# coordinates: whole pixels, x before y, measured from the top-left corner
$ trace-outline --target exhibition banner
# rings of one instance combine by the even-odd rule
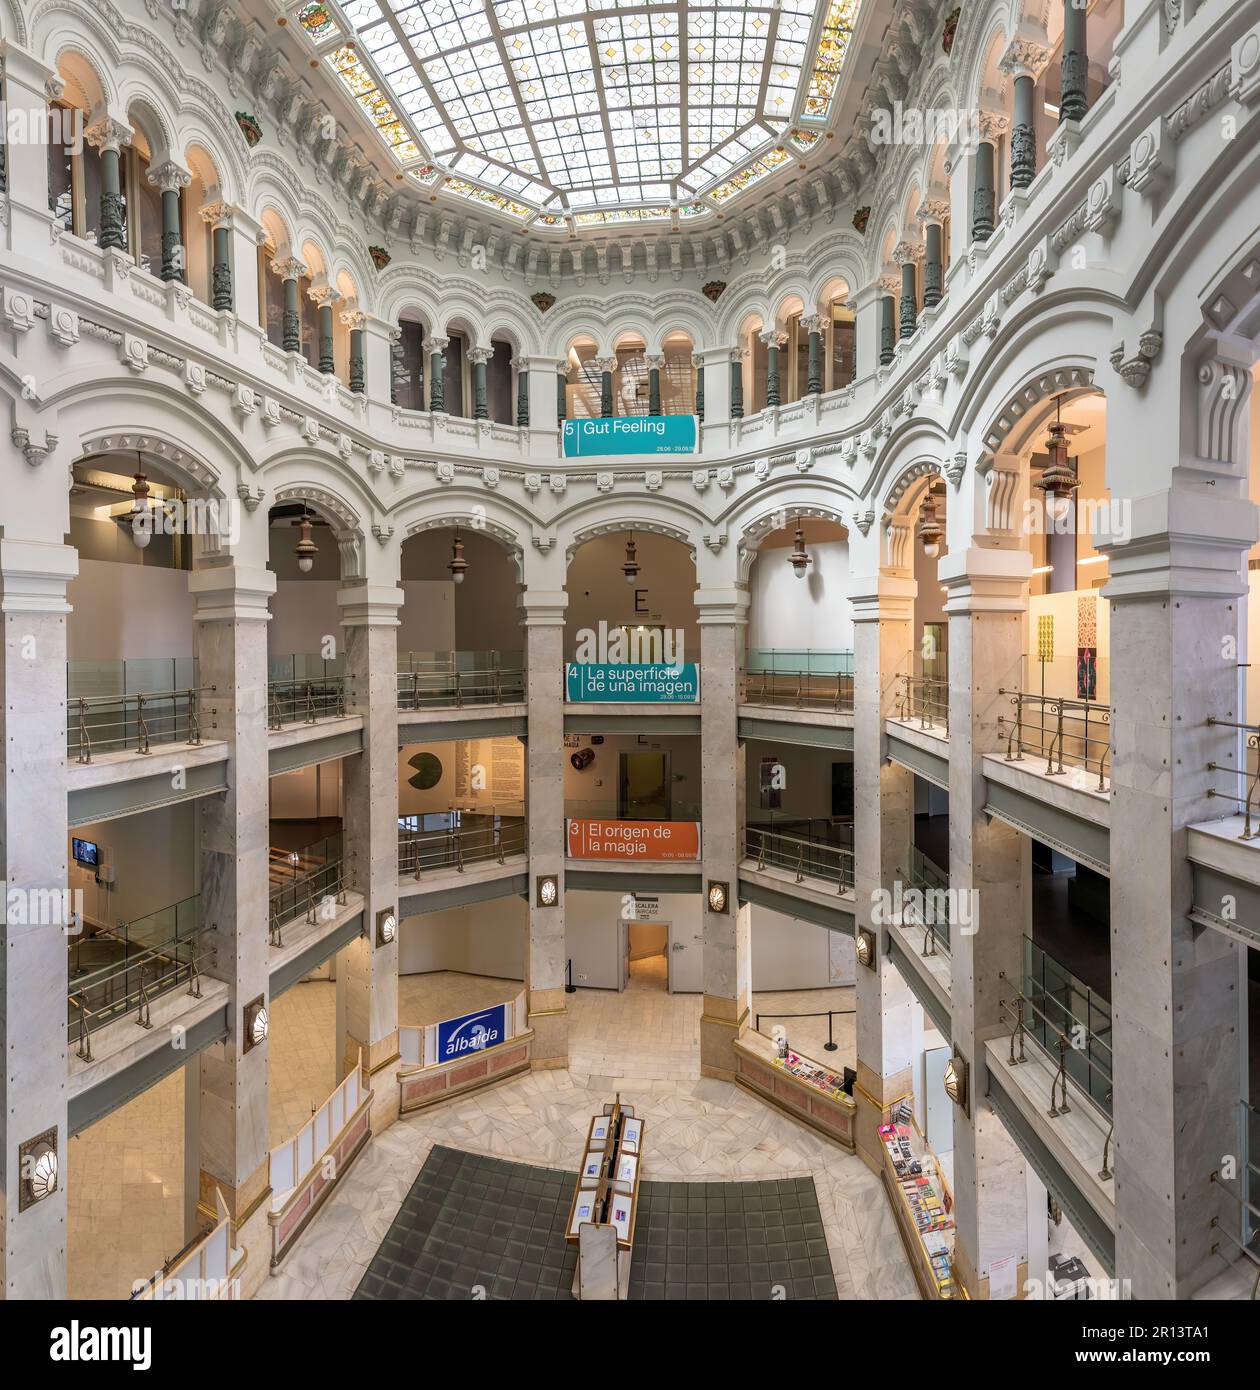
[[[571,858],[635,861],[700,861],[700,823],[692,821],[642,821],[615,819],[573,818],[567,820],[567,853]]]
[[[692,454],[697,450],[698,432],[697,418],[692,415],[670,415],[666,416],[634,416],[567,420],[562,423],[563,458],[616,455],[665,454]]]
[[[442,1063],[456,1060],[463,1056],[499,1045],[508,1039],[507,1013],[508,1003],[502,1003],[489,1008],[438,1023],[437,1028],[437,1062]]]
[[[694,703],[699,701],[699,668],[697,663],[685,662],[678,665],[566,663],[566,700],[570,702]]]

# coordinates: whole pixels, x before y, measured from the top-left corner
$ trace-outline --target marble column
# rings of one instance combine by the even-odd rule
[[[913,1093],[913,1001],[909,987],[887,956],[884,906],[898,884],[908,882],[908,849],[913,833],[914,793],[912,773],[882,757],[884,719],[896,709],[898,674],[904,671],[911,645],[916,581],[905,576],[876,573],[851,580],[850,595],[854,624],[854,799],[859,812],[854,823],[855,916],[857,929],[872,932],[876,946],[872,967],[856,965],[856,1034],[855,1135],[858,1153],[873,1170],[881,1169],[882,1150],[877,1128],[888,1121],[893,1106]],[[873,538],[862,538],[857,549],[876,549]]]
[[[827,318],[820,314],[806,315],[801,320],[801,328],[808,336],[807,377],[806,394],[820,395],[823,390],[823,335],[828,323]]]
[[[690,361],[695,372],[695,412],[699,422],[703,424],[705,417],[705,369],[703,357],[694,353]]]
[[[516,407],[515,422],[518,427],[528,427],[530,423],[529,358],[515,358],[512,365],[516,372]]]
[[[781,405],[781,392],[779,368],[779,351],[787,343],[787,334],[774,330],[768,330],[760,333],[760,339],[767,348],[766,407]]]
[[[700,638],[701,782],[701,831],[703,978],[704,996],[700,1027],[700,1067],[702,1075],[732,1081],[736,1070],[733,1045],[748,1023],[751,988],[749,913],[738,906],[738,870],[744,835],[745,780],[743,750],[738,735],[738,684],[744,651],[749,593],[736,585],[703,584],[695,594]],[[706,887],[715,881],[727,885],[725,912],[712,910]]]
[[[162,227],[162,258],[159,277],[165,282],[177,281],[184,282],[187,278],[186,252],[182,242],[181,204],[181,191],[190,185],[191,173],[173,161],[168,160],[158,166],[149,168],[147,175],[149,182],[160,190]]]
[[[399,391],[405,368],[404,350],[402,343],[402,330],[396,327],[390,330],[389,363],[390,404],[399,406]],[[423,393],[420,398],[423,406]]]
[[[479,420],[487,420],[489,416],[487,394],[487,365],[494,352],[490,347],[475,347],[468,350],[467,359],[472,368],[473,400],[473,418]]]
[[[212,229],[211,304],[216,311],[232,312],[234,305],[231,247],[232,227],[232,211],[228,205],[220,200],[206,204],[200,210],[200,216]]]
[[[949,214],[949,203],[943,199],[932,198],[925,201],[918,211],[917,216],[924,228],[923,308],[927,309],[939,303],[942,297],[943,270],[944,222]]]
[[[741,419],[744,413],[743,366],[749,350],[745,348],[732,349],[730,361],[730,405],[729,414],[731,419]]]
[[[972,240],[983,242],[988,240],[994,229],[995,203],[995,149],[993,143],[983,140],[976,146],[972,210]]]
[[[1018,1287],[1043,1271],[1028,1269],[1028,1221],[1023,1154],[986,1101],[985,1040],[1010,1036],[1011,1019],[998,1005],[1023,975],[1023,936],[1031,933],[1031,839],[985,811],[984,754],[1005,755],[1005,739],[997,717],[1009,708],[1009,700],[997,691],[1018,686],[1027,632],[1027,591],[1032,558],[1026,549],[977,548],[952,551],[938,563],[949,627],[949,781],[950,875],[951,1034],[954,1051],[970,1064],[970,1114],[955,1106],[953,1119],[956,1267],[971,1299],[988,1298],[990,1265],[1011,1255],[1016,1258]]]
[[[648,384],[649,388],[648,411],[648,416],[658,416],[662,413],[661,396],[661,372],[664,366],[664,358],[663,354],[646,357],[648,368]]]
[[[896,305],[894,298],[894,285],[899,289],[899,282],[895,282],[889,276],[880,281],[882,292],[879,304],[880,311],[879,324],[879,366],[890,365],[894,357]]]
[[[0,1286],[6,1299],[65,1299],[67,1292],[67,948],[70,904],[63,898],[68,882],[66,723],[67,585],[78,570],[77,552],[61,543],[61,528],[33,527],[22,540],[21,500],[10,497],[4,538],[0,538],[0,696],[0,866],[7,898],[0,929],[4,966],[0,973],[0,1043],[3,1047],[3,1104],[0,1108],[0,1211]],[[23,1189],[23,1154],[42,1151],[25,1147],[40,1139],[52,1147],[56,1163],[56,1187],[42,1199],[31,1201]],[[34,480],[48,513],[68,527],[64,465],[47,462]],[[5,439],[5,468],[32,472]]]
[[[189,574],[189,589],[195,605],[194,648],[202,686],[215,686],[216,736],[228,744],[227,792],[199,803],[203,973],[228,985],[228,1038],[201,1053],[199,1216],[208,1224],[215,1218],[217,1187],[239,1227],[249,1225],[251,1249],[265,1241],[265,1207],[268,1190],[269,1119],[267,1081],[269,1043],[250,1040],[245,1017],[255,1000],[269,1008],[268,863],[269,829],[268,743],[266,710],[268,601],[276,590],[276,575],[266,568],[265,527],[253,527],[235,564],[226,555],[208,559]]]
[[[1237,662],[1244,659],[1248,553],[1257,539],[1257,507],[1246,497],[1252,349],[1225,337],[1221,360],[1205,359],[1191,374],[1201,414],[1196,428],[1177,430],[1175,389],[1155,398],[1120,385],[1108,394],[1108,433],[1130,457],[1108,462],[1108,476],[1127,465],[1147,484],[1134,500],[1127,542],[1098,541],[1109,557],[1110,647],[1113,758],[1110,805],[1111,939],[1117,1275],[1131,1280],[1134,1299],[1186,1299],[1223,1267],[1212,1246],[1232,1260],[1235,1249],[1211,1222],[1238,1236],[1240,1209],[1210,1177],[1232,1155],[1241,1170],[1239,1112],[1247,1031],[1245,949],[1222,931],[1195,924],[1188,915],[1196,903],[1185,827],[1229,814],[1234,806],[1212,790],[1244,798],[1247,781],[1226,771],[1241,766],[1238,731],[1207,723],[1210,718],[1242,722]],[[1230,919],[1228,904],[1215,914]]]
[[[322,375],[330,376],[335,373],[333,303],[337,296],[335,289],[330,285],[313,286],[309,292],[309,298],[317,305],[318,323],[318,352],[317,369]]]
[[[557,423],[562,425],[567,417],[567,375],[563,372],[558,372],[556,378],[556,385],[557,389],[556,398]]]
[[[356,394],[364,394],[366,389],[365,372],[365,327],[366,317],[361,311],[353,310],[341,314],[342,322],[349,330],[349,389]]]
[[[126,124],[107,115],[90,124],[84,133],[88,143],[99,151],[101,168],[100,223],[98,243],[102,248],[127,250],[127,234],[124,203],[121,190],[120,165],[120,149],[131,143],[132,131]]]
[[[1062,43],[1060,121],[1082,121],[1087,114],[1088,104],[1087,8],[1082,0],[1064,0],[1064,18]]]
[[[547,587],[529,583],[521,598],[526,655],[527,742],[526,751],[529,935],[527,958],[528,1022],[534,1034],[530,1062],[534,1069],[562,1069],[568,1066],[568,1013],[564,989],[567,952],[565,928],[565,831],[563,723],[564,617],[567,599],[560,556],[548,557]],[[554,904],[541,903],[537,886],[542,877],[554,877],[558,889]]]
[[[920,243],[903,242],[898,244],[894,252],[894,260],[900,267],[900,305],[899,335],[902,340],[913,336],[917,326],[917,262],[924,257],[924,248]]]
[[[343,844],[347,885],[362,896],[365,932],[338,954],[338,987],[344,991],[344,1034],[339,1041],[339,1078],[346,1076],[361,1052],[369,1077],[381,1076],[373,1109],[374,1126],[397,1117],[399,1092],[392,1079],[382,1076],[398,1058],[398,938],[387,944],[378,943],[376,924],[381,913],[396,912],[398,899],[398,801],[397,631],[403,595],[396,583],[369,580],[346,581],[338,592],[348,683],[347,713],[363,715],[364,751],[342,760]]]
[[[271,262],[271,271],[282,278],[283,298],[282,325],[282,347],[285,352],[302,352],[299,289],[299,279],[307,273],[307,268],[299,259],[289,256],[278,257]]]
[[[429,382],[429,411],[436,413],[444,413],[446,409],[444,394],[444,353],[450,341],[449,337],[442,335],[433,335],[427,340],[430,353]]]
[[[613,376],[618,366],[618,359],[614,356],[593,358],[593,364],[600,374],[600,414],[603,419],[614,416],[615,408],[613,386]]]
[[[1010,183],[1012,188],[1027,188],[1032,182],[1036,173],[1036,137],[1034,119],[1034,96],[1035,80],[1031,72],[1019,72],[1014,78],[1014,118],[1011,133],[1011,158]]]

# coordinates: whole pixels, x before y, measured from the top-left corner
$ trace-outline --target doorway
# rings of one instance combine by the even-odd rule
[[[620,753],[618,812],[619,818],[633,820],[670,820],[671,796],[670,754],[666,752],[636,752]]]
[[[626,923],[623,980],[623,988],[633,989],[669,991],[670,928],[668,924],[653,920],[643,921],[631,920]]]

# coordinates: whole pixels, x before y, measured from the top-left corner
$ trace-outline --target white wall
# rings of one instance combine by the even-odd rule
[[[186,801],[169,808],[161,808],[111,821],[86,825],[72,831],[70,836],[98,843],[103,858],[112,851],[116,882],[110,887],[95,885],[95,870],[82,868],[73,861],[68,838],[69,889],[83,892],[83,912],[89,923],[112,927],[170,906],[198,892],[199,856],[197,852],[196,803]]]
[[[797,579],[786,559],[792,547],[792,536],[776,534],[762,549],[752,567],[749,583],[751,597],[748,634],[749,648],[851,650],[853,646],[852,617],[847,591],[850,569],[848,540],[833,538],[813,540],[809,522],[803,528],[812,562],[804,579]]]
[[[666,736],[639,743],[635,735],[607,735],[602,744],[592,745],[589,736],[583,735],[579,739],[580,748],[590,747],[595,754],[595,761],[582,771],[576,770],[569,759],[579,748],[566,748],[563,769],[565,799],[569,802],[610,802],[604,814],[615,813],[619,789],[620,753],[668,753],[670,757],[671,789],[673,801],[677,804],[687,802],[699,804],[701,800],[700,762],[700,740],[698,736]],[[650,720],[643,726],[650,730]]]
[[[482,791],[474,792],[470,786],[457,798],[461,808],[476,804],[486,808],[497,807],[503,814],[524,814],[524,746],[516,737],[495,739],[457,740],[428,744],[408,744],[400,748],[398,759],[399,791],[399,816],[448,810],[456,801],[460,785],[456,774],[462,758],[485,768],[485,785]],[[423,753],[432,754],[441,763],[441,779],[433,786],[423,790],[410,786],[410,779],[417,774],[410,760]]]
[[[78,576],[67,584],[68,600],[72,609],[67,621],[68,660],[75,661],[192,657],[193,651],[193,603],[188,588],[188,573],[182,570],[81,559]]]
[[[568,597],[565,630],[565,654],[572,659],[578,629],[588,628],[597,631],[601,619],[611,627],[625,624],[682,628],[684,660],[693,661],[701,659],[694,601],[697,574],[688,549],[680,543],[654,533],[636,532],[634,538],[640,573],[634,585],[626,583],[621,567],[625,559],[627,532],[597,537],[580,547],[569,566],[565,586]],[[636,590],[640,596],[640,611],[635,608]]]
[[[758,904],[751,907],[752,987],[755,992],[814,989],[854,984],[853,938],[778,912]]]
[[[832,801],[831,784],[833,763],[852,763],[852,753],[842,751],[811,748],[799,745],[748,739],[745,745],[746,797],[747,816],[750,823],[771,817],[772,812],[760,807],[761,759],[772,757],[784,768],[780,808],[775,814],[781,817],[830,817]]]
[[[522,897],[512,897],[404,919],[399,927],[399,974],[417,974],[444,970],[509,979],[525,979],[525,955],[528,926],[528,906]]]
[[[341,761],[335,759],[324,763],[274,776],[269,781],[270,801],[269,815],[273,819],[312,819],[341,816],[342,812],[341,787]]]

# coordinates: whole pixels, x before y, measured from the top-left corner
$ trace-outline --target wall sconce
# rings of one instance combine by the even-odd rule
[[[393,907],[379,910],[376,915],[376,943],[378,947],[388,946],[395,941],[397,933],[397,919]]]
[[[953,1054],[947,1063],[943,1075],[944,1088],[948,1097],[969,1116],[969,1064],[959,1054]]]
[[[58,1188],[59,1169],[57,1147],[57,1129],[54,1127],[21,1144],[18,1151],[19,1193],[18,1210],[22,1211],[52,1195]]]
[[[540,907],[555,907],[558,902],[558,877],[554,875],[541,875],[536,878],[536,905]]]
[[[243,1034],[244,1040],[243,1053],[247,1053],[267,1040],[269,1028],[269,1020],[264,996],[260,996],[243,1007]]]
[[[729,913],[729,884],[722,881],[710,880],[708,884],[707,893],[708,908],[712,912],[725,915]]]
[[[874,970],[876,966],[877,945],[875,934],[867,928],[858,928],[855,939],[855,953],[857,961],[865,967]]]

